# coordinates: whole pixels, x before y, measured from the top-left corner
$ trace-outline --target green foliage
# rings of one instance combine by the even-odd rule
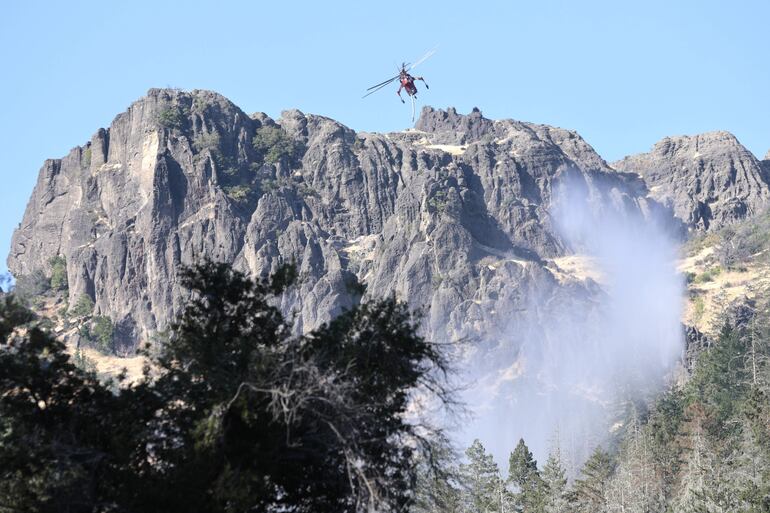
[[[491,454],[487,454],[485,448],[477,438],[465,453],[468,463],[460,466],[459,472],[465,489],[464,500],[464,507],[466,511],[483,512],[489,513],[494,512],[501,513],[506,510],[505,506],[509,504],[510,498],[499,475],[499,469]]]
[[[656,402],[648,421],[649,428],[655,438],[656,447],[661,448],[662,463],[667,464],[676,463],[665,457],[672,456],[670,451],[664,452],[662,448],[670,447],[677,441],[676,438],[681,428],[684,418],[684,393],[679,389],[672,389],[661,395]]]
[[[293,190],[295,193],[303,198],[320,197],[320,194],[314,188],[298,179],[291,177],[279,177],[275,179],[266,177],[259,180],[259,187],[263,193],[267,193],[281,191],[282,189]]]
[[[522,488],[537,472],[537,464],[523,439],[520,439],[514,450],[510,455],[509,460],[509,481],[517,487]]]
[[[240,168],[232,166],[223,169],[222,172],[227,179],[228,180],[232,180],[236,178],[240,172]]]
[[[537,467],[537,464],[523,439],[520,439],[516,447],[509,457],[509,467],[508,482],[515,494],[513,502],[518,510],[528,512],[538,511],[542,508],[544,485]]]
[[[93,313],[94,303],[90,296],[83,294],[78,299],[73,307],[69,311],[69,315],[76,317],[82,317],[89,316]]]
[[[722,267],[716,266],[708,269],[702,273],[696,276],[691,281],[696,284],[700,284],[709,282],[713,281],[715,277],[722,273]]]
[[[438,190],[433,196],[428,199],[428,205],[435,211],[440,214],[443,214],[447,209],[448,198],[447,194],[445,190]]]
[[[542,509],[543,513],[567,513],[570,499],[567,483],[566,471],[563,466],[560,449],[558,448],[551,452],[542,473],[543,491]]]
[[[193,107],[196,111],[200,112],[204,112],[208,107],[208,104],[204,98],[200,96],[197,95],[193,97]]]
[[[104,352],[111,352],[113,349],[114,325],[109,317],[101,316],[97,316],[93,318],[90,332],[97,346],[97,348]]]
[[[25,333],[12,332],[30,320],[30,315],[7,301],[0,305],[0,442],[0,509],[7,511],[42,512],[91,511],[104,502],[98,501],[97,491],[104,481],[106,489],[115,489],[116,478],[121,479],[124,473],[105,450],[113,443],[120,444],[123,438],[121,426],[135,413],[128,410],[122,411],[115,397],[94,376],[84,373],[72,363],[62,344],[40,329],[30,325]]]
[[[89,168],[91,163],[92,155],[92,150],[90,146],[83,151],[82,159],[81,161],[84,168]]]
[[[111,353],[114,349],[113,339],[114,335],[114,325],[109,317],[101,316],[96,316],[88,322],[81,324],[78,331],[82,344],[92,347],[104,353]]]
[[[19,332],[17,328],[32,319],[28,313],[13,303],[0,304],[0,505],[0,509],[29,512],[144,511],[221,513],[247,511],[344,512],[404,510],[412,499],[420,462],[429,462],[436,437],[415,424],[407,413],[416,387],[423,385],[445,399],[442,382],[436,379],[447,367],[437,347],[416,335],[416,325],[406,306],[392,301],[373,302],[353,309],[308,335],[294,336],[275,305],[275,297],[296,278],[291,265],[279,269],[274,279],[255,283],[223,264],[208,263],[183,272],[182,281],[193,293],[187,307],[154,360],[153,376],[121,389],[97,381],[82,353],[70,359],[63,345],[33,326]]]
[[[0,339],[10,344],[11,341],[10,337],[17,328],[25,326],[35,319],[35,315],[22,304],[17,299],[14,295],[7,295],[0,298]]]
[[[45,294],[50,288],[51,284],[49,279],[42,270],[38,270],[26,275],[22,275],[17,278],[14,290],[15,296],[23,303],[29,305],[35,299]]]
[[[725,423],[740,407],[741,401],[747,392],[748,377],[745,360],[742,356],[746,353],[745,340],[739,332],[726,326],[722,331],[717,342],[699,357],[692,376],[686,388],[688,404],[697,403],[705,407],[709,421],[706,427],[712,430],[712,434],[720,434],[713,430],[721,431],[728,428]]]
[[[258,129],[252,142],[255,149],[265,161],[270,164],[275,164],[281,161],[293,162],[301,156],[305,149],[302,143],[291,138],[282,128],[275,126],[263,126]]]
[[[309,197],[320,198],[320,193],[312,187],[304,183],[298,183],[296,187],[297,194],[304,198],[311,198]]]
[[[700,321],[705,311],[705,302],[703,297],[699,296],[694,299],[693,305],[693,312],[692,316],[694,321],[696,322]]]
[[[259,182],[259,186],[263,193],[269,193],[278,190],[280,186],[277,180],[269,178],[264,178]]]
[[[576,507],[576,511],[580,513],[594,513],[598,511],[602,511],[606,501],[606,492],[614,467],[611,456],[605,451],[598,446],[589,458],[585,463],[581,471],[581,477],[575,481],[574,488]]]
[[[226,187],[224,189],[226,195],[233,201],[238,204],[245,204],[249,202],[252,198],[252,190],[248,186],[242,185]]]
[[[157,118],[157,122],[162,126],[168,129],[181,129],[186,122],[189,112],[183,106],[177,105],[170,105],[158,111]]]
[[[219,135],[215,132],[208,133],[200,133],[196,135],[193,141],[193,147],[197,152],[201,152],[205,150],[208,150],[213,153],[218,153],[220,141]]]
[[[463,502],[464,494],[461,477],[455,466],[455,456],[447,441],[438,441],[430,461],[422,460],[418,462],[418,471],[415,498],[409,510],[414,513],[461,513],[465,511]]]
[[[68,287],[68,283],[66,263],[66,257],[58,255],[53,257],[48,261],[51,268],[51,272],[50,287],[55,291],[66,291]]]

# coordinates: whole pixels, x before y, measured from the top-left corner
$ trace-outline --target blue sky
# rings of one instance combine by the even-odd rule
[[[330,116],[357,130],[388,131],[410,127],[409,111],[388,88],[363,101],[361,95],[368,86],[391,76],[400,60],[414,60],[437,44],[438,53],[418,69],[431,86],[419,99],[436,107],[454,106],[462,113],[477,105],[487,117],[518,119],[575,129],[609,161],[646,150],[663,136],[729,129],[760,158],[770,149],[770,1],[535,2],[355,2],[227,1],[210,2],[132,1],[31,1],[5,3],[0,20],[0,113],[0,168],[5,194],[0,206],[0,255],[7,255],[12,231],[20,221],[43,159],[61,157],[109,122],[150,87],[206,88],[223,93],[247,112],[263,111],[275,117],[287,107]]]

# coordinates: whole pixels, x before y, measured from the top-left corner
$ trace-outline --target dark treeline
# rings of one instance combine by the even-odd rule
[[[284,267],[269,280],[255,283],[224,265],[210,263],[183,272],[184,283],[194,293],[188,306],[138,383],[101,382],[94,374],[77,367],[60,342],[56,341],[12,295],[1,299],[0,316],[0,512],[325,512],[405,510],[412,502],[418,471],[435,467],[434,447],[443,447],[441,432],[407,415],[412,395],[417,392],[448,400],[443,378],[447,363],[438,348],[417,335],[415,321],[404,305],[391,301],[375,301],[360,306],[305,336],[291,336],[290,326],[270,301],[294,280],[293,267]]]

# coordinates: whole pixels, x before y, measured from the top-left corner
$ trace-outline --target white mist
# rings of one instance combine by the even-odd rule
[[[540,464],[544,463],[550,448],[558,442],[571,465],[570,474],[575,475],[579,467],[595,446],[607,440],[611,430],[619,427],[616,423],[623,400],[648,398],[661,390],[682,352],[683,342],[681,324],[683,281],[676,271],[677,242],[663,220],[655,218],[643,200],[640,205],[614,188],[599,193],[599,187],[588,187],[582,174],[567,175],[554,190],[551,212],[553,224],[571,251],[590,260],[601,275],[600,286],[582,288],[583,293],[562,294],[557,298],[535,294],[530,298],[522,318],[512,322],[504,345],[507,355],[495,350],[496,369],[472,376],[476,384],[465,397],[476,418],[462,430],[461,443],[466,445],[478,437],[495,456],[502,468],[506,470],[508,455],[520,438],[524,438]]]

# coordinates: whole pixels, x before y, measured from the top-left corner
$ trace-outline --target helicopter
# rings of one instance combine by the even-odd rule
[[[436,50],[434,49],[428,52],[414,64],[402,63],[401,67],[397,75],[386,80],[367,89],[367,93],[361,98],[365,98],[399,79],[400,84],[397,93],[402,103],[406,103],[401,95],[402,88],[405,91],[411,100],[412,108],[412,121],[414,121],[415,111],[415,98],[418,91],[414,82],[417,80],[422,81],[426,89],[430,89],[427,83],[422,76],[412,76],[409,72],[433,55]]]

